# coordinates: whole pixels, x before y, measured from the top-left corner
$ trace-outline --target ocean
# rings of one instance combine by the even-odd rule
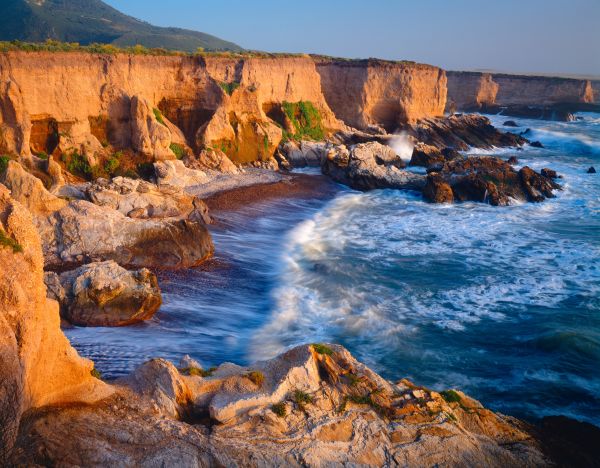
[[[561,414],[600,425],[600,174],[586,174],[591,165],[600,170],[600,114],[580,113],[577,121],[568,123],[518,119],[519,128],[503,128],[504,116],[488,116],[497,127],[516,132],[531,128],[528,139],[541,141],[546,148],[475,150],[471,153],[518,157],[520,166],[555,169],[562,177],[557,197],[538,204],[526,203],[501,208],[478,203],[434,205],[423,202],[419,194],[388,190],[359,193],[314,175],[314,181],[324,187],[320,194],[257,201],[239,209],[215,213],[219,221],[212,229],[217,252],[213,261],[195,270],[158,273],[165,304],[150,322],[126,328],[72,328],[64,331],[81,354],[92,359],[107,379],[122,376],[149,358],[163,357],[176,362],[187,353],[209,367],[229,360],[241,364],[272,357],[294,344],[317,342],[342,343],[359,359],[390,380],[405,378],[437,390],[457,387],[493,410],[534,421],[544,416]]]

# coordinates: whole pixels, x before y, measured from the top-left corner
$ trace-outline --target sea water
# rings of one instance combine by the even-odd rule
[[[494,410],[531,420],[558,413],[600,425],[600,174],[586,174],[590,165],[600,169],[600,114],[582,113],[577,121],[566,123],[516,119],[521,127],[508,129],[516,133],[531,128],[528,138],[541,141],[546,148],[504,149],[471,153],[518,157],[520,166],[555,169],[562,177],[556,198],[538,204],[522,203],[504,208],[477,203],[441,205],[426,204],[417,193],[386,190],[361,193],[318,180],[325,188],[322,196],[261,201],[235,211],[219,213],[220,222],[213,230],[217,257],[202,269],[160,274],[164,305],[152,321],[129,328],[68,329],[67,334],[81,354],[94,358],[98,367],[108,378],[123,375],[151,356],[175,360],[188,353],[209,367],[227,360],[241,363],[270,358],[296,343],[331,342],[343,344],[358,358],[390,380],[406,378],[435,389],[459,388]],[[500,129],[506,117],[489,116]]]

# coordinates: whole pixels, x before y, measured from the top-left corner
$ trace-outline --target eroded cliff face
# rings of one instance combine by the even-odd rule
[[[325,136],[345,128],[345,123],[362,129],[376,124],[391,130],[420,118],[441,115],[445,106],[446,80],[444,72],[438,68],[424,65],[375,61],[339,62],[308,57],[219,57],[98,55],[85,53],[10,52],[0,55],[0,151],[28,157],[32,154],[60,155],[75,152],[86,156],[91,165],[100,164],[116,150],[128,149],[147,161],[174,159],[172,144],[182,145],[197,153],[206,148],[225,152],[236,164],[271,159],[285,132],[289,135],[297,131],[283,108],[283,103],[309,102],[318,113]]]
[[[317,69],[321,77],[323,91],[328,103],[336,115],[348,125],[363,130],[372,125],[381,126],[391,133],[406,124],[411,124],[424,117],[442,116],[445,108],[447,89],[445,72],[437,67],[406,62],[389,62],[377,60],[351,61],[343,61],[327,59],[316,59]]]
[[[549,106],[559,104],[588,104],[596,102],[599,97],[595,97],[591,81],[567,78],[482,73],[476,72],[460,72],[448,71],[448,109],[454,104],[457,110],[473,110],[485,105],[496,105],[500,106],[521,105]]]

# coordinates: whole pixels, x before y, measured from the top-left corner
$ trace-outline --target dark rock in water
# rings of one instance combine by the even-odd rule
[[[563,416],[550,416],[542,419],[539,427],[540,437],[544,451],[558,466],[587,467],[596,467],[600,458],[600,428],[589,423],[579,421]]]
[[[554,179],[559,178],[558,174],[554,170],[547,168],[543,168],[541,171],[541,175],[548,178]]]
[[[456,115],[445,118],[429,118],[421,120],[409,130],[417,140],[440,150],[449,147],[459,151],[467,150],[471,147],[490,149],[494,147],[520,146],[528,142],[524,137],[508,132],[502,132],[493,126],[487,117],[477,114],[465,114],[460,116]]]
[[[518,161],[517,157],[513,156],[512,156],[508,159],[507,163],[513,165],[518,164],[519,161]]]
[[[441,152],[447,162],[458,158],[462,158],[464,156],[462,154],[453,148],[447,147],[441,150]]]
[[[569,122],[575,120],[572,109],[565,105],[543,106],[513,105],[502,108],[502,115],[516,117],[545,120]]]
[[[516,122],[512,120],[507,120],[509,121],[504,122],[503,126],[508,127],[517,127],[519,126]]]
[[[587,172],[589,174],[595,174],[596,172],[596,170],[593,166],[589,168]]]
[[[554,196],[552,191],[560,188],[556,183],[527,167],[523,168],[518,172],[508,163],[498,158],[492,157],[472,157],[446,162],[439,172],[429,174],[423,194],[425,199],[432,202],[467,201],[474,201],[488,203],[492,205],[508,205],[512,199],[525,201],[538,202]],[[452,199],[448,193],[448,187],[452,193]]]
[[[532,129],[528,128],[527,129],[521,132],[520,134],[521,136],[530,134]]]
[[[530,145],[531,147],[540,148],[544,148],[544,147],[541,142],[537,141],[533,141],[535,142],[531,142]]]
[[[428,201],[434,203],[451,203],[454,201],[454,197],[452,189],[449,183],[447,183],[439,173],[432,173],[428,175],[426,184],[423,191],[423,197]]]

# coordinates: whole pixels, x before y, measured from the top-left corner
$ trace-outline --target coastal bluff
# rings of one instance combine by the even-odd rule
[[[527,106],[555,106],[564,105],[571,106],[575,111],[580,106],[600,104],[600,96],[598,83],[591,80],[583,79],[543,76],[535,76],[495,73],[456,71],[447,71],[448,91],[447,108],[453,106],[460,111],[469,111],[478,110],[486,107]]]
[[[144,55],[11,51],[0,54],[0,152],[17,154],[25,157],[42,153],[50,155],[74,149],[91,160],[103,160],[109,147],[122,150],[129,149],[153,161],[176,158],[170,148],[175,144],[183,146],[196,153],[204,149],[224,151],[236,164],[270,160],[286,133],[295,131],[286,104],[309,103],[318,115],[325,135],[342,130],[348,125],[364,129],[371,125],[383,127],[391,131],[404,124],[413,123],[419,118],[443,115],[446,97],[446,73],[437,67],[410,63],[375,61],[341,61],[307,56],[160,56]]]

